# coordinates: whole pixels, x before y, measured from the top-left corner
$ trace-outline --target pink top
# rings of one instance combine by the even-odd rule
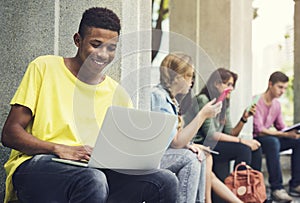
[[[282,130],[285,126],[282,115],[280,102],[276,99],[272,99],[272,103],[270,106],[266,105],[262,97],[261,96],[256,106],[256,112],[253,118],[253,137],[257,137],[260,132],[264,129],[268,129],[273,126],[278,130]]]

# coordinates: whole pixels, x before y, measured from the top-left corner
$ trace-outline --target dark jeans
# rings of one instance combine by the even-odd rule
[[[266,163],[268,171],[269,177],[269,181],[272,190],[281,189],[283,188],[282,183],[282,176],[280,164],[280,152],[285,150],[292,149],[293,151],[291,158],[291,179],[289,183],[291,187],[295,187],[300,185],[300,139],[279,138],[274,136],[262,136],[256,138],[261,144],[262,150],[266,157]]]
[[[163,202],[167,203],[176,201],[178,181],[174,174],[167,170],[156,170],[152,173],[141,175],[131,175],[110,170],[102,170],[90,168],[80,167],[55,162],[51,160],[54,155],[37,155],[19,166],[13,176],[13,184],[18,196],[20,202],[29,203],[65,203],[69,202],[74,203],[80,203],[121,202],[140,203],[144,201],[148,203],[152,203]]]
[[[220,152],[220,154],[218,155],[213,155],[213,170],[218,178],[223,181],[229,174],[229,162],[232,160],[236,161],[235,162],[235,166],[243,161],[244,162],[251,167],[256,170],[261,170],[261,160],[262,152],[261,148],[260,148],[255,151],[251,151],[251,148],[241,143],[231,142],[226,142],[218,141],[214,149],[215,150]]]

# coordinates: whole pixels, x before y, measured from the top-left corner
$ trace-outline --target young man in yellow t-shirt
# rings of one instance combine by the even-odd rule
[[[21,83],[11,102],[11,110],[2,131],[2,144],[13,149],[5,167],[7,173],[5,202],[18,199],[22,202],[86,202],[90,203],[97,202],[167,202],[176,202],[177,180],[174,174],[164,170],[158,170],[152,174],[138,176],[122,174],[111,170],[104,170],[74,166],[55,162],[50,159],[56,157],[74,160],[89,160],[92,151],[92,147],[101,125],[107,109],[110,105],[116,105],[128,107],[132,106],[131,100],[124,90],[112,79],[101,72],[113,60],[120,32],[120,21],[116,14],[109,9],[96,7],[85,11],[81,20],[78,33],[74,34],[74,42],[78,49],[76,55],[71,58],[64,58],[57,56],[40,56],[30,63]]]

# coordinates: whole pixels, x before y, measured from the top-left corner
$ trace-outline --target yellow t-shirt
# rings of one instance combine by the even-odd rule
[[[11,105],[18,104],[28,107],[32,112],[33,120],[26,129],[26,131],[39,139],[50,142],[74,146],[87,144],[93,146],[94,144],[108,107],[112,105],[132,107],[132,103],[129,96],[123,88],[118,83],[108,76],[105,77],[104,81],[97,85],[89,85],[78,80],[69,70],[65,65],[62,57],[49,55],[39,57],[30,63],[20,85],[11,101]],[[26,160],[32,157],[16,150],[12,150],[10,157],[4,166],[7,174],[5,203],[6,202],[17,198],[13,188],[12,181],[12,176],[17,167]]]

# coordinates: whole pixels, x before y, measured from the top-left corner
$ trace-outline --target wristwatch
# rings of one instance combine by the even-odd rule
[[[241,117],[240,121],[244,123],[248,122],[246,121],[248,120],[243,117]]]

